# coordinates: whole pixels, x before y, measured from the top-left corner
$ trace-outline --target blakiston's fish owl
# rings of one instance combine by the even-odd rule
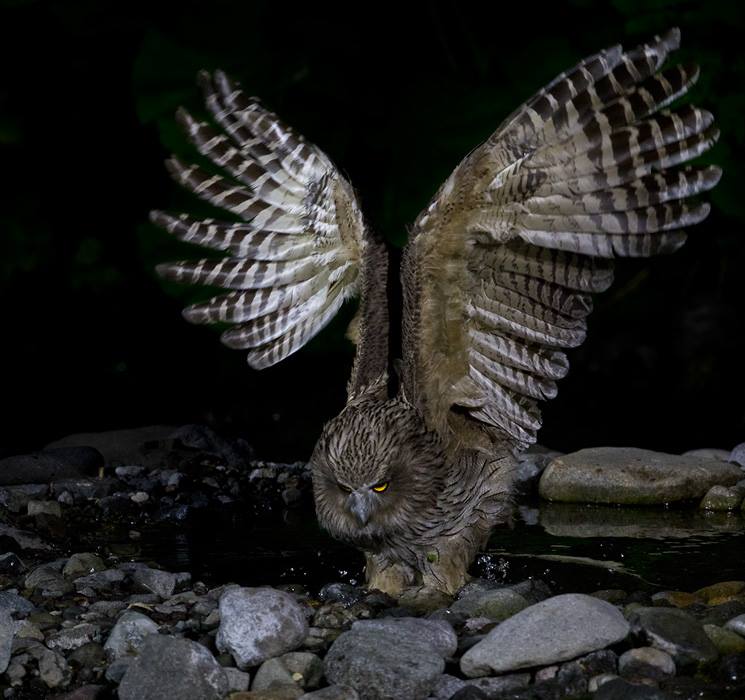
[[[705,219],[710,206],[689,199],[718,183],[719,168],[683,165],[709,148],[718,136],[710,113],[689,105],[666,109],[697,80],[696,66],[660,67],[680,42],[676,29],[628,52],[618,45],[589,57],[558,77],[508,117],[493,135],[459,164],[415,222],[398,270],[390,270],[387,245],[366,226],[353,188],[325,154],[244,93],[221,72],[199,75],[212,123],[197,120],[181,109],[177,116],[197,150],[225,173],[220,176],[172,158],[167,165],[177,181],[210,203],[236,216],[232,222],[153,212],[152,220],[182,240],[226,252],[229,257],[163,264],[157,269],[166,279],[222,287],[233,291],[184,309],[185,318],[193,323],[227,322],[234,325],[221,336],[227,346],[248,350],[248,363],[257,370],[273,365],[298,350],[325,326],[346,300],[359,294],[360,307],[352,329],[356,352],[345,409],[327,424],[311,458],[318,519],[332,535],[366,552],[368,585],[395,594],[412,585],[452,592],[464,583],[467,568],[495,525],[507,520],[516,454],[534,442],[541,423],[538,401],[556,396],[556,382],[569,371],[564,349],[582,344],[594,294],[611,286],[613,258],[673,252],[685,242],[683,228]],[[403,299],[400,360],[392,370],[387,289],[389,274],[400,275]]]

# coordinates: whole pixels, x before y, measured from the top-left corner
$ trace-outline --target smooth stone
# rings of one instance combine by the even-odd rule
[[[61,479],[80,477],[96,473],[103,464],[103,457],[97,450],[86,447],[76,447],[63,449],[46,449],[40,452],[12,456],[0,459],[0,485],[42,484]]]
[[[716,599],[737,595],[745,592],[745,581],[723,581],[699,589],[693,593],[708,603]]]
[[[701,602],[701,598],[695,594],[679,591],[662,591],[652,595],[651,600],[656,603],[665,603],[677,608],[686,608]]]
[[[671,655],[678,668],[696,664],[705,664],[714,661],[718,655],[717,649],[706,634],[701,624],[684,611],[673,608],[638,608],[629,616],[633,632],[646,638],[650,646],[660,649]]]
[[[143,565],[135,566],[132,572],[132,580],[136,584],[144,591],[153,593],[164,599],[170,598],[173,594],[177,583],[177,574],[148,567]]]
[[[745,653],[745,639],[735,632],[730,629],[724,628],[716,625],[704,624],[703,628],[708,637],[714,644],[721,655],[741,653]]]
[[[745,442],[743,442],[734,447],[731,452],[728,458],[728,461],[736,464],[741,467],[745,468]]]
[[[600,686],[593,696],[593,700],[670,700],[670,696],[658,689],[642,684],[633,684],[619,678],[608,681]]]
[[[50,515],[58,518],[62,518],[62,511],[60,503],[56,501],[48,501],[30,500],[27,505],[27,516],[34,516],[42,514]]]
[[[429,644],[418,643],[398,632],[388,630],[362,627],[341,634],[332,645],[324,660],[325,676],[330,683],[351,686],[363,700],[377,700],[381,698],[406,698],[410,700],[423,700],[429,696],[445,666],[442,656]]]
[[[295,682],[304,688],[316,688],[320,685],[323,674],[323,664],[320,658],[315,654],[308,652],[289,652],[279,657],[280,660],[291,673]]]
[[[72,676],[71,670],[64,656],[57,652],[42,647],[38,650],[33,650],[38,662],[39,678],[50,688],[54,688],[63,687],[69,684]]]
[[[249,673],[240,670],[232,667],[222,667],[227,679],[229,692],[234,692],[247,691],[250,686],[250,682],[251,678]]]
[[[265,690],[271,687],[279,685],[286,685],[297,686],[292,674],[282,662],[279,658],[270,658],[263,662],[256,672],[251,686],[251,690]]]
[[[743,637],[745,637],[745,614],[734,617],[725,624],[725,628],[737,633]]]
[[[73,501],[78,500],[88,500],[105,498],[110,495],[121,487],[120,481],[112,477],[106,477],[104,478],[80,478],[55,480],[51,485],[52,495],[59,499],[64,493],[68,493],[73,497]]]
[[[456,651],[458,643],[458,639],[451,625],[443,620],[435,620],[407,617],[399,618],[385,618],[370,620],[364,620],[353,623],[352,630],[382,632],[394,639],[410,642],[417,645],[429,645],[433,651],[444,658],[452,657]]]
[[[106,569],[106,565],[100,557],[93,553],[87,552],[73,554],[68,560],[61,571],[64,577],[73,579],[91,574],[98,571],[102,571]]]
[[[60,572],[61,566],[61,561],[59,567],[55,563],[43,564],[32,570],[26,577],[24,581],[25,588],[34,591],[40,591],[43,597],[59,597],[65,595],[73,590],[73,586],[68,580],[64,578]]]
[[[47,452],[50,448],[73,447],[80,450],[82,445],[101,454],[107,467],[114,467],[124,465],[140,464],[150,466],[157,466],[164,455],[164,450],[157,445],[169,440],[177,428],[173,426],[154,425],[130,429],[107,431],[95,433],[84,433],[70,435],[49,444],[45,449]]]
[[[235,586],[225,589],[219,599],[220,621],[216,641],[218,650],[231,653],[241,671],[259,664],[268,659],[296,649],[308,635],[308,625],[303,609],[290,594],[270,588],[243,588]]]
[[[539,492],[542,498],[550,501],[613,504],[661,504],[702,498],[713,485],[733,485],[742,478],[742,470],[733,465],[719,461],[673,455],[634,448],[614,448],[606,447],[585,449],[554,459],[544,472],[539,483]]]
[[[713,624],[721,626],[725,626],[727,622],[733,618],[745,613],[745,597],[738,599],[732,599],[726,602],[710,606],[699,612],[700,620],[701,624]]]
[[[476,600],[473,607],[473,616],[482,616],[500,622],[514,615],[529,606],[529,602],[522,596],[511,589],[505,588],[488,592]]]
[[[49,489],[48,484],[18,484],[20,485],[8,486],[0,489],[0,505],[14,513],[19,513],[28,508],[28,503],[32,500],[42,500],[47,496]]]
[[[627,678],[648,678],[656,680],[660,680],[674,676],[676,672],[675,662],[669,654],[653,647],[640,647],[626,651],[620,656],[618,664],[619,674]]]
[[[331,685],[319,690],[301,695],[299,700],[359,700],[359,695],[354,689],[348,686],[340,685]]]
[[[722,512],[733,511],[737,509],[743,501],[743,494],[737,489],[719,485],[715,485],[708,490],[699,504],[699,508],[703,510]]]
[[[118,569],[106,569],[86,576],[81,576],[74,580],[75,589],[79,592],[89,589],[97,593],[110,591],[116,586],[124,581],[126,577],[124,572]]]
[[[717,448],[700,448],[698,449],[689,450],[683,453],[683,456],[689,456],[707,459],[717,460],[727,462],[729,459],[731,451]]]
[[[13,640],[16,627],[16,623],[5,610],[0,613],[0,674],[5,672],[9,665],[12,653]]]
[[[37,641],[44,642],[45,637],[39,626],[27,619],[15,623],[16,625],[16,637],[19,638],[33,639]]]
[[[501,623],[483,639],[465,653],[461,659],[460,668],[466,676],[473,677],[505,672],[535,666],[543,666],[570,659],[608,646],[624,639],[629,633],[629,624],[616,607],[602,600],[583,594],[565,594],[550,598],[525,609]]]
[[[159,626],[145,615],[134,610],[126,610],[119,618],[110,632],[104,645],[104,649],[108,657],[112,660],[120,658],[124,656],[137,654],[148,636],[159,632]]]
[[[135,658],[132,656],[125,656],[113,661],[107,668],[105,674],[106,679],[116,684],[120,683],[130,665]]]
[[[161,700],[168,697],[183,700],[221,700],[228,693],[228,681],[223,669],[205,647],[193,641],[155,634],[148,637],[141,646],[139,655],[129,665],[119,686],[118,693],[119,700]]]

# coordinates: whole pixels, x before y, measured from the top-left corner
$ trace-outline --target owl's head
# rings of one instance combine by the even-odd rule
[[[370,546],[406,523],[417,510],[433,504],[433,492],[440,489],[444,462],[441,444],[436,435],[428,431],[416,410],[400,398],[387,401],[367,401],[349,405],[325,427],[312,456],[314,491],[319,522],[334,536],[361,546]]]

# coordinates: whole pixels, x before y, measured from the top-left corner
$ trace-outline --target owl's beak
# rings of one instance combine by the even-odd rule
[[[347,504],[350,511],[357,519],[362,528],[368,523],[372,510],[372,498],[368,489],[362,492],[358,491],[352,492],[348,497]]]

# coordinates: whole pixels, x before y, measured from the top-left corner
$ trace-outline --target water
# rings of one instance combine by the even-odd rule
[[[693,590],[716,581],[745,578],[745,521],[741,514],[703,513],[696,510],[541,504],[522,507],[513,528],[496,528],[485,554],[474,564],[473,573],[509,584],[530,577],[543,578],[556,593],[572,591],[587,592],[604,588]],[[319,529],[311,506],[287,511],[269,510],[258,514],[233,506],[203,511],[185,526],[156,526],[143,532],[141,558],[154,560],[169,570],[187,570],[196,578],[213,584],[233,581],[247,586],[299,582],[314,588],[333,580],[360,583],[364,581],[362,554],[332,539]]]

